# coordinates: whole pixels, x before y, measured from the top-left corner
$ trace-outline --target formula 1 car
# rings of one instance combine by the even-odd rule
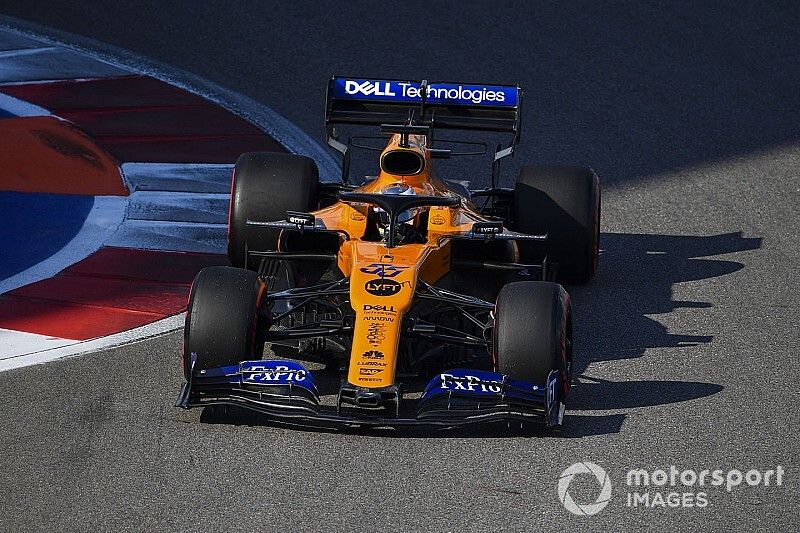
[[[573,166],[523,166],[513,189],[500,187],[500,159],[512,155],[520,139],[520,87],[333,77],[328,84],[325,120],[328,144],[343,155],[341,183],[320,183],[315,162],[303,156],[275,153],[245,153],[235,162],[230,203],[228,253],[232,266],[204,268],[194,280],[189,297],[182,364],[186,380],[176,405],[185,408],[219,405],[247,407],[282,422],[339,426],[394,427],[417,425],[448,427],[487,421],[536,422],[553,428],[562,424],[572,369],[572,316],[569,296],[560,283],[587,283],[597,269],[600,208],[599,179],[591,169]],[[495,150],[490,188],[471,190],[461,181],[447,181],[434,174],[434,161],[488,152],[488,143],[462,140],[469,130],[510,138]],[[353,149],[380,151],[378,175],[352,185],[349,168]],[[340,127],[379,126],[381,136],[343,136]],[[440,138],[440,130],[462,130],[460,141]],[[288,358],[264,356],[265,345]]]

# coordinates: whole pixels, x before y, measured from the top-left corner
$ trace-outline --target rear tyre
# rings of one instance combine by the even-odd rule
[[[560,371],[563,385],[561,402],[568,392],[571,376],[572,350],[572,331],[570,299],[563,287],[556,283],[535,281],[510,283],[501,290],[496,301],[495,322],[493,339],[496,370],[510,377],[539,385],[546,385],[548,376],[552,370]]]
[[[311,211],[316,209],[318,202],[319,174],[315,163],[311,158],[290,154],[253,152],[242,154],[237,161],[233,175],[229,216],[228,243],[228,255],[232,266],[243,268],[258,269],[259,261],[248,261],[246,250],[277,251],[280,231],[276,229],[252,227],[246,224],[247,220],[268,221],[285,220],[286,210]]]
[[[559,263],[557,279],[560,283],[576,284],[587,283],[596,272],[599,248],[600,222],[600,186],[598,177],[590,168],[571,166],[525,166],[520,169],[515,188],[514,207],[515,228],[522,233],[541,234],[547,233],[546,254],[550,261]],[[522,263],[531,262],[541,258],[542,248],[540,244],[518,241]]]
[[[262,358],[257,351],[257,314],[261,284],[256,273],[244,269],[228,267],[208,267],[201,270],[194,279],[190,292],[184,331],[183,369],[185,377],[189,382],[192,353],[196,354],[195,370],[199,370],[235,364],[242,360]]]

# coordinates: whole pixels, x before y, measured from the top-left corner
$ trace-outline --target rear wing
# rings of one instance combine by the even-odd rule
[[[416,81],[334,77],[328,83],[325,120],[328,144],[346,155],[347,146],[339,141],[335,129],[336,124],[365,125],[411,125],[428,127],[431,131],[435,129],[451,129],[509,133],[513,135],[508,147],[497,149],[495,160],[512,154],[519,140],[522,91],[518,86]]]
[[[385,80],[334,77],[329,81],[327,95],[326,124],[355,124],[374,125],[407,123],[410,113],[414,113],[414,124],[427,125],[437,128],[489,131],[514,133],[519,132],[521,89],[515,86],[508,86]],[[422,83],[427,86],[424,102],[420,90]]]

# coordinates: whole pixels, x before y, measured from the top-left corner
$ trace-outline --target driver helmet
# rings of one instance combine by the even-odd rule
[[[406,195],[408,196],[415,195],[413,188],[403,183],[394,183],[383,188],[381,192],[382,194],[393,195]],[[421,208],[413,208],[404,211],[397,215],[397,223],[405,223],[411,221],[419,212]],[[374,209],[381,224],[385,226],[389,224],[389,219],[388,214],[382,209],[376,206]]]

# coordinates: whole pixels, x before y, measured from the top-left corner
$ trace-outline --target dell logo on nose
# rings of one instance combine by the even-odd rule
[[[365,81],[361,83],[351,80],[346,80],[345,85],[345,92],[350,95],[359,94],[366,96],[374,95],[375,96],[395,96],[395,93],[391,89],[391,82],[377,82]]]

